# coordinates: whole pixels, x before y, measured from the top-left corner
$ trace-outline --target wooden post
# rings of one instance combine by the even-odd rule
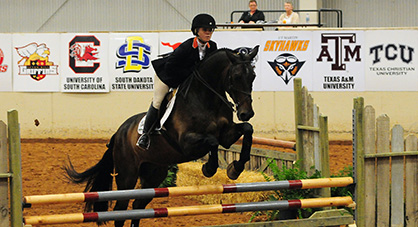
[[[293,82],[294,84],[294,99],[295,119],[295,126],[296,142],[297,160],[299,160],[304,159],[303,154],[303,149],[304,151],[303,144],[303,135],[299,129],[298,126],[303,124],[302,109],[301,110],[302,104],[302,82],[300,78],[295,78]],[[303,170],[303,164],[301,161],[301,167]]]
[[[405,178],[406,182],[405,183],[405,213],[407,226],[418,226],[418,218],[416,212],[418,208],[418,189],[417,191],[418,185],[418,158],[415,154],[414,156],[407,156],[405,162],[405,170],[406,168]],[[418,151],[418,140],[416,136],[412,135],[408,135],[405,141],[405,151]]]
[[[6,124],[2,121],[0,121],[0,175],[1,173],[0,180],[0,227],[9,227],[9,214],[8,185],[8,165],[7,142],[7,129]]]
[[[329,157],[329,147],[328,126],[328,120],[327,116],[320,116],[319,119],[319,128],[321,129],[319,133],[320,143],[319,141],[320,146],[321,162],[320,166],[321,168],[322,177],[327,178],[331,177],[330,176]],[[329,197],[331,196],[331,192],[330,188],[325,188],[321,189],[321,196],[324,197]]]
[[[12,227],[21,227],[23,222],[22,207],[22,186],[21,163],[21,155],[20,132],[18,120],[18,112],[15,110],[9,110],[8,113],[8,123],[9,145],[9,160],[10,172],[12,173],[12,177],[10,182],[10,186],[11,194],[10,192],[11,210],[11,221]]]
[[[364,218],[366,213],[365,208],[365,197],[364,192],[365,188],[364,165],[364,146],[363,135],[364,129],[363,120],[364,100],[362,97],[354,98],[353,109],[353,146],[354,170],[354,176],[356,185],[355,188],[355,198],[356,206],[355,215],[356,225],[359,227],[366,227]]]
[[[365,220],[364,219],[365,226],[376,226],[376,219],[375,221],[376,213],[376,167],[375,169],[376,162],[376,158],[369,158],[364,160],[364,175],[365,179],[364,184],[364,207],[367,212],[364,216]],[[376,154],[376,124],[375,109],[369,105],[364,108],[364,135],[364,151],[365,155],[370,154]]]
[[[397,157],[392,157],[391,176],[391,227],[400,227],[404,226],[404,156],[395,156]],[[395,125],[392,129],[391,143],[392,153],[404,153],[404,141],[403,137],[404,131],[403,127],[400,125]]]
[[[377,198],[377,226],[390,226],[389,220],[390,216],[389,202],[390,200],[390,166],[389,157],[382,157],[377,160]],[[381,114],[377,119],[376,125],[377,145],[377,153],[389,153],[390,149],[390,118],[385,114]]]

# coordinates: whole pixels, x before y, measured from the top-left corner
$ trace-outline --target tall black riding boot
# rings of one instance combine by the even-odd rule
[[[138,140],[136,145],[142,148],[147,149],[149,148],[150,143],[150,139],[149,135],[155,128],[158,125],[156,121],[158,121],[159,120],[158,115],[158,109],[154,108],[152,104],[151,105],[148,111],[145,119],[143,133]]]

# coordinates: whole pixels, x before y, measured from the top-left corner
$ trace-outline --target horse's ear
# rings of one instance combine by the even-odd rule
[[[251,50],[249,54],[251,60],[252,59],[257,55],[259,49],[259,45],[256,46]]]
[[[229,59],[232,63],[237,62],[235,61],[239,60],[239,55],[236,53],[231,52],[233,51],[226,51],[226,53]]]

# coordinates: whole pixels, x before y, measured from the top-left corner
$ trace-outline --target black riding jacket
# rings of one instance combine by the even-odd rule
[[[200,61],[198,45],[197,38],[190,38],[184,42],[171,53],[168,57],[154,60],[152,64],[157,75],[161,80],[163,82],[170,87],[177,87],[192,73],[196,66]],[[217,50],[217,44],[211,40],[207,44],[206,50],[205,57],[216,50]]]

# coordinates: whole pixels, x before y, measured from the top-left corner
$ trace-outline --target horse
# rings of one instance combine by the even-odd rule
[[[118,190],[134,189],[139,177],[142,188],[157,188],[167,175],[168,166],[173,164],[186,162],[198,159],[209,153],[208,161],[202,167],[203,176],[210,177],[216,173],[218,166],[218,145],[228,148],[243,136],[242,147],[240,158],[229,164],[227,168],[227,174],[230,179],[236,180],[244,169],[245,162],[249,161],[252,142],[253,126],[248,122],[254,115],[252,104],[252,87],[256,76],[251,62],[257,54],[259,46],[255,46],[249,53],[238,53],[229,49],[219,49],[208,56],[200,63],[189,77],[178,88],[173,108],[160,133],[151,133],[150,147],[146,150],[139,148],[136,143],[140,135],[137,131],[138,125],[146,113],[136,114],[125,121],[113,135],[101,160],[95,165],[81,173],[76,171],[69,159],[64,168],[68,178],[75,183],[86,183],[85,192],[92,191],[107,191],[112,190],[112,182],[114,176]],[[108,211],[108,202],[86,203],[85,211]],[[152,199],[136,199],[133,203],[133,209],[144,209]],[[129,200],[116,202],[114,210],[127,210]],[[122,227],[125,221],[115,221],[115,227]],[[131,220],[131,226],[139,226],[139,220]],[[233,119],[234,112],[236,112],[239,123],[235,123]],[[160,112],[165,111],[161,108]],[[233,103],[228,100],[232,99]]]

